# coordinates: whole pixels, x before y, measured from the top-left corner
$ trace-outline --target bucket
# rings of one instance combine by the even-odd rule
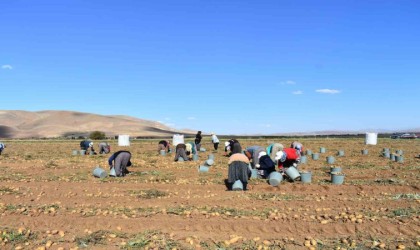
[[[401,150],[396,150],[396,154],[401,155],[403,155],[403,151]]]
[[[81,150],[79,151],[80,155],[85,155],[86,154],[86,150]]]
[[[391,161],[395,161],[395,158],[396,160],[395,154],[391,153],[390,155],[390,159]]]
[[[312,173],[310,172],[304,171],[306,172],[300,172],[301,180],[302,183],[311,183],[311,179]]]
[[[306,150],[306,155],[312,155],[312,151],[310,150]]]
[[[384,151],[382,154],[384,158],[390,158],[390,152],[388,151]]]
[[[333,164],[335,162],[335,158],[333,156],[330,156],[326,157],[326,160],[328,164]]]
[[[318,160],[319,158],[319,154],[317,153],[313,153],[312,156],[313,161],[314,160]]]
[[[214,164],[214,160],[210,159],[209,159],[205,161],[205,164],[208,166],[212,166]]]
[[[198,154],[194,154],[192,158],[194,162],[195,161],[198,161],[199,159],[199,155]]]
[[[257,179],[258,177],[258,170],[256,169],[252,169],[251,172],[251,177],[249,178],[253,179]]]
[[[273,186],[278,186],[281,182],[283,179],[283,177],[281,173],[275,171],[271,173],[270,172],[269,179],[269,184]]]
[[[331,180],[332,184],[340,185],[343,184],[345,175],[341,173],[336,173],[338,174],[331,174]]]
[[[402,155],[398,155],[396,156],[395,157],[395,161],[401,163],[403,163],[404,159],[403,161],[403,156]]]
[[[377,133],[366,133],[365,144],[368,145],[376,145],[377,143]]]
[[[339,172],[343,171],[342,170],[342,168],[340,167],[330,167],[330,173]]]
[[[165,156],[166,155],[166,151],[164,150],[160,150],[160,154],[161,156]]]
[[[199,151],[202,152],[206,152],[206,149],[201,147]]]
[[[344,150],[339,150],[337,154],[339,156],[344,156],[345,154],[344,155]]]
[[[79,151],[77,150],[73,150],[72,153],[72,155],[78,155]]]
[[[208,157],[208,159],[214,160],[214,155],[213,154],[209,154]]]
[[[232,186],[232,190],[235,191],[242,191],[243,189],[243,184],[240,180],[236,180],[233,184]]]
[[[208,172],[209,168],[208,166],[204,166],[200,165],[198,169],[199,172]]]
[[[183,157],[179,157],[178,160],[178,162],[184,162],[184,158]]]
[[[118,138],[118,146],[130,146],[129,135],[119,135]]]
[[[89,155],[95,155],[95,152],[94,151],[90,151]]]
[[[383,152],[388,152],[389,154],[390,150],[389,148],[388,148],[383,148]]]
[[[323,147],[320,147],[320,153],[325,153],[326,151],[327,150]]]
[[[290,167],[286,170],[285,171],[286,175],[293,181],[300,177],[300,175],[298,171],[295,167]]]
[[[368,150],[366,149],[362,149],[364,150],[361,150],[362,155],[368,155]]]
[[[307,156],[301,156],[300,161],[301,164],[306,164],[307,162]]]
[[[116,177],[116,172],[114,167],[113,166],[110,170],[109,176]]]
[[[100,178],[104,178],[108,176],[108,175],[105,170],[99,167],[96,167],[93,171],[93,175],[96,177]]]

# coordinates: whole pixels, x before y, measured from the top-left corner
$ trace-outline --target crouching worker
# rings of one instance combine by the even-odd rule
[[[87,152],[93,152],[93,154],[97,154],[96,153],[94,150],[93,146],[93,142],[92,142],[88,140],[84,140],[80,142],[80,146],[81,150],[85,150],[85,154],[90,154]]]
[[[1,154],[4,149],[5,147],[6,149],[6,145],[5,144],[0,142],[0,156]]]
[[[267,155],[267,153],[263,151],[264,152],[260,152],[258,157],[259,161],[257,165],[256,163],[256,167],[258,170],[258,174],[263,178],[268,178],[271,173],[275,171],[275,164],[271,159],[269,155]]]
[[[262,147],[255,145],[256,146],[251,146],[247,147],[244,151],[244,154],[247,156],[251,163],[251,167],[254,169],[255,169],[257,164],[258,164],[259,160],[259,154],[260,152],[264,152],[265,149]]]
[[[240,153],[235,153],[230,156],[228,164],[229,164],[228,171],[228,179],[225,179],[225,184],[228,190],[232,190],[232,187],[234,183],[238,180],[242,181],[243,186],[243,190],[247,190],[247,187],[248,181],[251,175],[251,170],[249,167],[249,160],[244,154]]]
[[[276,153],[283,150],[284,148],[284,146],[282,144],[278,143],[273,143],[269,145],[266,149],[267,154],[269,155],[273,162],[275,161]]]
[[[299,151],[300,155],[304,155],[304,150],[303,145],[299,142],[295,141],[291,144],[291,148],[293,148]]]
[[[242,149],[240,144],[238,140],[234,139],[230,139],[229,141],[225,142],[225,155],[227,156],[231,156],[232,154],[241,153],[242,153]],[[229,153],[227,152],[230,151]]]
[[[183,143],[179,143],[176,147],[176,151],[174,161],[178,161],[179,157],[181,157],[185,160],[183,161],[188,161],[189,159],[188,155],[192,154],[191,153],[191,151],[187,151],[187,145]],[[188,145],[190,145],[189,143]]]
[[[98,146],[99,148],[99,154],[106,154],[110,153],[110,147],[109,143],[105,142],[101,142],[101,144],[100,142]]]
[[[163,150],[168,153],[170,152],[170,142],[167,140],[161,140],[160,142],[159,140],[158,147],[158,152],[159,154],[161,150]]]
[[[128,151],[117,151],[110,157],[108,161],[110,168],[110,169],[114,168],[116,176],[118,177],[122,177],[129,173],[127,169],[127,167],[132,165],[131,161],[131,153]]]
[[[281,172],[292,166],[297,168],[298,165],[300,161],[300,156],[301,156],[299,151],[293,148],[286,148],[282,151],[279,151],[276,155],[276,160],[278,160],[278,167]]]

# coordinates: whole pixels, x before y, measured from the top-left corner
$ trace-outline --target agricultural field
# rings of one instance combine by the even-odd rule
[[[7,147],[0,156],[0,249],[273,249],[420,249],[420,159],[414,157],[420,154],[420,140],[404,140],[378,139],[378,145],[364,145],[364,139],[298,139],[306,148],[318,153],[321,146],[327,151],[320,154],[319,160],[312,160],[309,156],[307,163],[299,165],[299,169],[312,171],[312,183],[291,182],[283,181],[278,187],[272,187],[264,179],[251,179],[249,191],[226,191],[224,180],[227,176],[228,158],[224,156],[223,148],[213,153],[210,138],[204,138],[202,146],[208,150],[200,153],[200,161],[174,162],[172,153],[161,157],[157,151],[157,140],[146,140],[132,141],[130,147],[122,148],[131,150],[133,166],[129,168],[130,174],[122,178],[95,178],[92,173],[96,165],[108,170],[108,155],[94,155],[90,156],[72,155],[72,150],[79,149],[79,141],[5,141]],[[341,166],[346,178],[341,186],[332,184],[329,172],[331,165],[326,162],[326,156],[335,156],[334,166]],[[239,140],[242,146],[260,145],[266,147],[269,143],[278,142],[288,147],[294,138],[274,140],[268,139]],[[404,162],[396,162],[380,156],[384,147],[392,151],[403,150]],[[207,173],[199,173],[198,168],[207,158],[210,153],[215,154],[215,163]],[[112,153],[119,149],[116,141],[110,141]],[[337,150],[344,150],[345,156],[337,157]],[[368,149],[368,155],[362,155],[361,149]],[[97,151],[98,141],[94,143]]]

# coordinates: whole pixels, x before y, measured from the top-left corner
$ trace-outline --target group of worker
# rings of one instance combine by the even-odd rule
[[[232,187],[236,180],[240,180],[243,184],[243,189],[246,190],[248,181],[250,179],[252,170],[255,169],[260,178],[268,178],[271,173],[275,171],[277,166],[279,172],[286,176],[284,172],[288,167],[296,167],[297,169],[301,157],[304,153],[302,143],[294,141],[289,148],[285,148],[281,143],[272,143],[265,148],[257,145],[249,146],[242,151],[242,148],[239,142],[235,138],[225,142],[225,155],[229,156],[228,178],[224,181],[228,190],[232,190]]]

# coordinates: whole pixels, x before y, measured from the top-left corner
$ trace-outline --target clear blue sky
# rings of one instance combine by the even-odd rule
[[[174,127],[226,134],[301,132],[320,130],[352,130],[403,129],[420,128],[420,1],[345,1],[338,0],[324,1],[300,0],[235,1],[149,1],[127,0],[114,1],[84,0],[1,0],[0,5],[0,110],[70,110],[108,115],[118,114],[159,121]]]

